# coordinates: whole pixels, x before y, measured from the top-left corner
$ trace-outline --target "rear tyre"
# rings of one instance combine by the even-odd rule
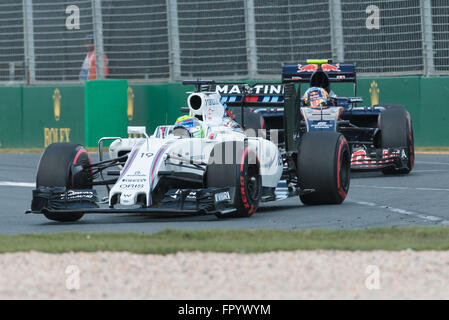
[[[301,189],[315,189],[315,192],[299,196],[301,200],[305,205],[335,204],[341,204],[345,199],[349,190],[350,180],[350,149],[346,140],[343,135],[335,132],[309,132],[303,135],[299,143],[297,163],[297,170],[299,185]]]
[[[406,109],[404,106],[398,105],[392,105],[388,108],[386,105],[386,110],[382,111],[379,118],[379,125],[381,136],[381,147],[384,149],[401,149],[405,152],[407,160],[403,167],[398,169],[395,167],[389,167],[382,170],[384,174],[407,174],[412,171],[414,164],[414,141],[413,130],[410,113]]]
[[[91,189],[91,177],[87,174],[82,174],[72,175],[74,165],[86,165],[90,163],[90,159],[86,149],[82,146],[78,144],[68,143],[55,143],[48,146],[45,150],[39,162],[36,181],[37,188],[42,187],[65,187],[68,189]],[[83,213],[43,213],[47,218],[54,221],[63,222],[71,222],[76,221],[82,218]]]
[[[235,191],[233,206],[237,211],[232,213],[227,214],[217,215],[219,218],[238,217],[250,217],[257,209],[260,201],[261,193],[261,178],[259,172],[259,164],[256,152],[244,142],[224,142],[214,146],[214,148],[211,154],[211,159],[207,167],[206,178],[206,187],[235,187]]]

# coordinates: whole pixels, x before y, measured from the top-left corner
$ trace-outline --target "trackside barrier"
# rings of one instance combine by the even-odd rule
[[[125,137],[127,134],[127,93],[128,85],[127,80],[103,80],[101,81],[87,81],[85,84],[85,111],[84,124],[85,136],[84,143],[86,147],[96,147],[100,138],[107,136],[121,136]]]
[[[0,87],[0,148],[18,147],[23,145],[23,138],[22,134],[23,130],[22,116],[23,116],[22,104],[23,88],[20,86],[15,86],[13,87]]]
[[[130,85],[128,91],[128,120],[130,125],[142,126],[143,125],[147,126],[148,132],[151,133],[158,125],[172,123],[180,116],[180,107],[187,106],[187,96],[186,92],[190,88],[178,83],[171,83],[167,84],[140,84]],[[131,95],[134,97],[133,104],[134,111],[130,112]],[[189,90],[193,90],[193,87]]]
[[[173,123],[180,114],[180,107],[186,106],[186,91],[193,90],[178,83],[156,84],[128,84],[126,80],[106,80],[102,81],[89,81],[82,85],[28,86],[0,86],[0,148],[24,147],[29,148],[41,148],[51,143],[69,141],[95,147],[100,136],[126,136],[126,126],[146,126],[149,134],[160,124]],[[449,146],[449,85],[449,77],[426,77],[399,77],[359,78],[357,95],[364,98],[364,105],[382,104],[386,103],[406,105],[412,115],[416,146]],[[333,86],[336,93],[343,96],[353,96],[352,85]]]
[[[409,77],[383,78],[361,78],[358,82],[358,86],[359,94],[363,96],[367,105],[378,103],[404,104],[412,115],[414,130],[415,146],[449,146],[449,106],[447,102],[449,98],[449,77]]]
[[[0,148],[26,147],[24,148],[43,147],[53,142],[73,141],[74,142],[84,142],[84,105],[83,100],[84,94],[84,90],[82,86],[19,86],[15,87],[0,87],[0,94],[1,98],[0,103]]]

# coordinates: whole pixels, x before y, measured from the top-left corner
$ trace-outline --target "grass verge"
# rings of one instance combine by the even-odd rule
[[[391,228],[375,228],[363,230],[296,230],[292,231],[270,230],[208,230],[202,231],[168,230],[154,234],[120,233],[98,233],[94,234],[80,233],[37,234],[17,235],[0,235],[0,253],[11,252],[38,251],[50,253],[75,252],[113,251],[117,252],[124,251],[142,254],[166,254],[189,251],[255,253],[274,251],[309,250],[404,250],[410,248],[414,250],[449,250],[449,228],[441,227],[393,227]]]

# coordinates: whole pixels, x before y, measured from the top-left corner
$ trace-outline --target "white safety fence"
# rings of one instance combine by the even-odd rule
[[[418,74],[424,71],[423,51],[423,22],[421,18],[421,5],[426,0],[385,0],[369,1],[341,0],[344,50],[345,60],[357,62],[357,71],[364,73],[407,73]],[[380,17],[378,27],[373,19],[366,20],[369,15],[375,15],[376,6],[379,10]],[[370,14],[366,13],[368,7]]]
[[[332,58],[331,31],[329,0],[254,0],[255,4],[255,10],[257,55],[252,58],[257,60],[257,73],[262,74],[275,75],[280,73],[283,63],[303,63],[306,59],[315,58]]]
[[[446,0],[433,0],[432,3],[433,5],[430,12],[432,21],[433,31],[433,55],[434,59],[435,71],[439,73],[448,74],[449,66],[449,2]]]
[[[449,75],[449,1],[445,0],[1,0],[0,8],[0,82],[4,84],[14,83],[79,82],[86,78],[81,69],[89,51],[89,40],[96,53],[88,71],[90,79],[128,79],[132,81],[175,81],[187,78],[248,79],[279,78],[282,63],[302,63],[308,58],[333,58],[335,62],[356,62],[359,74],[379,75]]]
[[[102,28],[104,52],[107,56],[109,73],[108,78],[143,79],[166,79],[169,75],[169,49],[167,21],[167,9],[166,0],[105,0],[97,2],[101,5],[101,17],[97,16],[97,20],[102,22]]]
[[[25,70],[24,39],[23,10],[22,3],[16,0],[5,0],[0,3],[0,81],[14,82],[23,80],[25,77]]]
[[[246,23],[245,16],[245,1],[237,0],[177,0],[177,20],[180,57],[180,72],[182,77],[206,77],[225,76],[231,78],[241,76],[246,77],[248,73],[247,61],[248,61],[246,46],[247,42],[245,27]],[[170,27],[175,27],[173,22]]]
[[[82,0],[76,1],[76,5],[79,10],[80,24],[80,28],[67,29],[66,22],[68,15],[66,9],[73,5],[73,1],[69,0],[60,1],[46,0],[24,0],[24,11],[26,60],[29,71],[29,79],[32,83],[38,80],[46,81],[57,80],[61,81],[74,80],[78,80],[80,69],[86,53],[86,36],[93,33],[93,25],[92,6],[90,0]]]

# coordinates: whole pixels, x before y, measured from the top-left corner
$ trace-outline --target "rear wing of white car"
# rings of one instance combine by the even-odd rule
[[[212,80],[185,80],[183,85],[195,85],[195,92],[214,92],[220,94],[221,98],[220,102],[226,107],[238,107],[242,108],[242,122],[244,126],[244,115],[243,108],[271,108],[284,110],[283,124],[285,140],[285,144],[287,151],[296,151],[295,138],[298,133],[299,127],[297,122],[299,118],[299,104],[296,103],[296,97],[300,92],[297,93],[294,84],[270,83],[256,83],[251,85],[246,83],[230,82],[216,82]]]
[[[284,84],[280,83],[258,83],[251,85],[246,83],[226,82],[217,82],[210,80],[187,80],[182,83],[185,85],[195,85],[195,92],[214,92],[220,94],[222,104],[229,107],[283,107],[284,101]]]

